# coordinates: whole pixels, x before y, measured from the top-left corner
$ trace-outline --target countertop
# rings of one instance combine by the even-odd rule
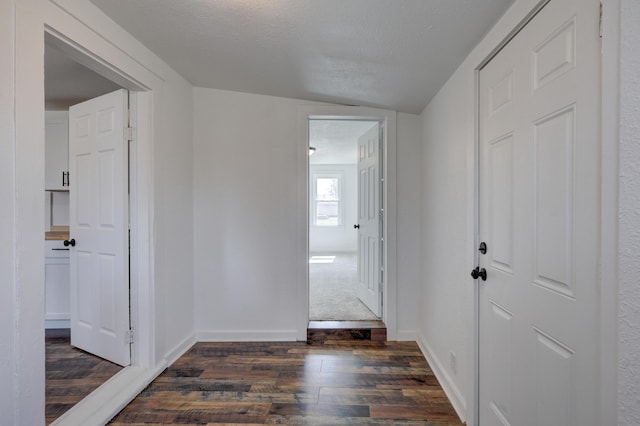
[[[69,238],[69,229],[67,228],[68,229],[58,230],[53,230],[45,232],[45,240],[68,240]]]

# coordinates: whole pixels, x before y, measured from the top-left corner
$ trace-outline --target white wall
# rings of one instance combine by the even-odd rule
[[[171,360],[194,340],[194,286],[193,259],[194,255],[193,232],[193,99],[192,86],[176,73],[168,71],[161,96],[157,101],[159,109],[155,123],[154,168],[154,211],[155,225],[153,229],[155,238],[154,265],[156,312],[156,353],[158,358],[167,357]]]
[[[619,338],[618,393],[619,425],[640,425],[640,404],[638,398],[640,391],[640,287],[638,278],[640,274],[640,3],[636,0],[622,0],[620,18],[621,35],[620,64],[620,147],[619,156],[620,166],[619,197]]]
[[[304,101],[209,89],[194,88],[194,213],[195,245],[196,325],[200,338],[218,340],[295,340],[297,292],[296,268],[292,261],[296,258],[297,119],[297,107]]]
[[[44,424],[44,237],[43,169],[44,161],[44,25],[73,42],[90,55],[106,60],[139,83],[153,90],[151,105],[153,119],[148,128],[138,130],[153,134],[152,146],[138,147],[148,153],[139,169],[138,181],[144,184],[140,197],[151,202],[140,234],[149,236],[140,243],[151,244],[151,251],[138,273],[149,284],[150,298],[156,305],[156,316],[143,319],[154,321],[155,335],[137,337],[156,344],[150,360],[159,363],[193,333],[192,203],[192,91],[188,83],[134,39],[108,19],[89,2],[74,0],[22,0],[0,2],[0,47],[4,58],[0,64],[0,172],[3,179],[0,208],[0,226],[6,239],[0,246],[0,280],[3,288],[0,315],[4,325],[0,335],[0,377],[3,384],[0,399],[0,424]],[[179,252],[176,256],[176,239],[179,235]]]
[[[42,27],[41,15],[42,1],[14,1],[15,19],[9,26],[15,25],[15,45],[6,47],[16,56],[3,55],[3,61],[11,63],[14,80],[2,88],[2,92],[13,92],[15,103],[12,108],[1,112],[11,114],[15,133],[9,135],[8,144],[13,144],[13,154],[9,168],[14,172],[5,198],[13,208],[9,221],[14,226],[10,234],[13,238],[9,269],[12,270],[7,283],[14,288],[14,299],[9,311],[14,313],[12,335],[9,339],[15,357],[10,368],[14,375],[13,400],[9,402],[10,411],[4,411],[5,400],[1,401],[0,417],[7,413],[16,424],[41,424],[44,412],[44,321],[44,245],[42,216],[44,211],[42,199],[44,176],[44,132],[43,77],[38,84],[32,81],[42,74],[42,65],[38,68],[20,65],[32,64],[31,59],[36,55],[43,57],[43,43],[38,44],[33,29]],[[32,106],[31,114],[24,113]],[[24,83],[31,80],[30,86]]]
[[[417,340],[421,268],[421,221],[420,202],[422,194],[421,168],[422,137],[421,118],[415,114],[398,113],[397,118],[397,147],[396,151],[397,161],[397,230],[397,301],[398,305],[397,318],[398,329],[397,340]]]
[[[422,297],[420,305],[419,336],[420,342],[431,356],[430,363],[439,370],[439,378],[448,389],[450,398],[458,404],[457,409],[465,414],[467,402],[471,398],[473,355],[473,283],[468,276],[468,247],[474,240],[467,227],[468,213],[472,206],[473,199],[467,188],[470,177],[468,144],[473,141],[472,128],[473,118],[465,103],[473,103],[473,80],[468,78],[464,72],[457,72],[439,95],[434,98],[423,113],[423,129],[425,142],[422,154],[422,180],[421,215],[423,219],[421,231],[422,257]],[[457,356],[457,373],[453,372],[448,363],[451,351]]]
[[[297,257],[297,192],[300,178],[304,182],[305,176],[298,176],[298,107],[312,103],[305,101],[202,88],[194,88],[194,196],[196,323],[199,338],[209,340],[259,340],[274,339],[295,340],[298,317],[298,304],[309,302],[297,300],[298,270],[294,262]],[[403,151],[403,159],[398,160],[398,186],[403,185],[400,209],[410,209],[418,191],[418,162],[410,159],[412,150],[420,144],[419,117],[401,113],[404,128],[398,128],[398,151]],[[398,297],[404,300],[415,300],[418,290],[419,260],[416,252],[407,252],[404,261],[408,266],[397,283]],[[409,234],[418,228],[418,214],[402,211],[397,215],[410,223],[397,225],[404,230],[397,245],[417,249],[417,242]],[[397,317],[399,336],[415,336],[416,312],[409,302]]]
[[[3,237],[0,246],[0,279],[3,295],[0,299],[0,336],[0,384],[0,414],[0,421],[6,425],[17,424],[17,411],[20,406],[18,399],[22,391],[18,386],[18,380],[26,379],[21,371],[17,369],[15,362],[24,351],[37,350],[41,345],[29,344],[18,346],[16,340],[16,326],[19,303],[16,297],[17,286],[25,281],[17,280],[15,259],[17,249],[15,228],[17,224],[15,213],[16,202],[15,145],[15,124],[13,118],[15,95],[13,88],[14,72],[13,54],[14,50],[14,17],[15,9],[13,2],[4,1],[0,3],[0,50],[4,59],[0,63],[0,127],[0,179],[3,183],[0,187],[0,233]],[[44,393],[38,393],[31,396],[37,406],[44,406]],[[33,417],[28,420],[38,420],[44,417]],[[40,367],[38,373],[44,373]]]
[[[315,173],[339,173],[342,177],[343,221],[341,225],[336,227],[329,227],[315,226],[310,221],[309,238],[309,249],[310,253],[348,252],[357,252],[357,231],[352,226],[357,223],[357,165],[341,165],[310,164],[309,169],[311,178],[310,183],[309,194],[313,193],[313,183],[312,178]],[[309,201],[312,203],[311,196]]]

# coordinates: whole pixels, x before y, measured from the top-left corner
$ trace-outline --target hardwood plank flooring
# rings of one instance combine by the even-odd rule
[[[240,424],[247,425],[270,424],[305,425],[421,425],[448,426],[462,424],[416,344],[412,342],[336,341],[314,345],[302,343],[198,343],[154,381],[112,420],[111,425],[118,426],[173,424],[192,425]]]
[[[47,426],[52,422],[122,369],[122,367],[72,347],[70,343],[69,329],[50,329],[45,331],[46,373],[45,408],[45,417]]]

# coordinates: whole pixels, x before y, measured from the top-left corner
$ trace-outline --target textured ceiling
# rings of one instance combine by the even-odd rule
[[[316,151],[310,158],[310,164],[357,164],[357,140],[361,136],[375,125],[376,121],[338,120],[309,120],[309,145],[315,147]]]
[[[514,0],[125,0],[90,0],[108,15],[196,86],[329,102],[382,107],[406,112],[419,113],[475,45]]]

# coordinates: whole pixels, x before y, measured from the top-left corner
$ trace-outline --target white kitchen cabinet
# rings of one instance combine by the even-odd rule
[[[68,111],[45,111],[45,190],[68,190],[69,177],[68,172]]]
[[[47,240],[45,243],[45,328],[70,328],[70,281],[69,252],[68,248],[63,246],[63,241],[59,240]]]

